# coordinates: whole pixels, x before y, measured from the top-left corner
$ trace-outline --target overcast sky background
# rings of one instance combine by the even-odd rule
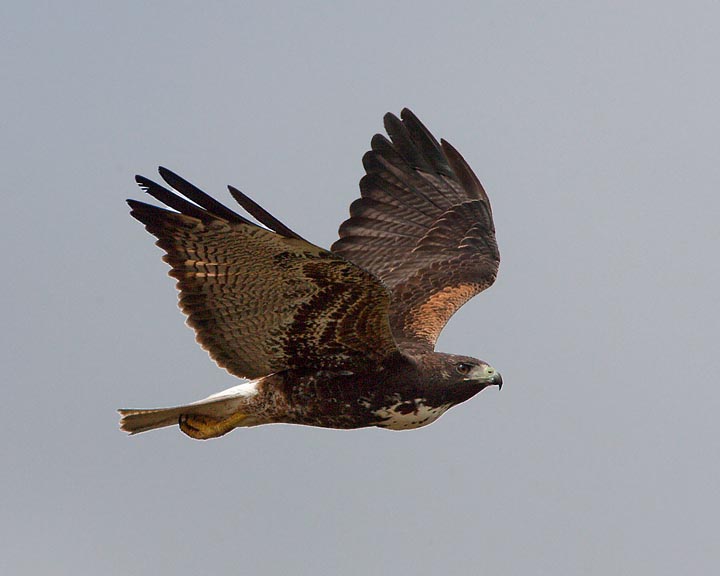
[[[4,2],[0,8],[0,180],[2,184],[2,345],[0,573],[9,575],[302,574],[708,574],[719,565],[720,467],[719,381],[720,113],[718,2],[472,2],[72,2]],[[176,305],[175,289],[151,237],[128,214],[125,197],[143,197],[132,178],[165,164],[230,204],[224,185],[233,183],[308,239],[329,247],[358,192],[362,156],[387,111],[398,111],[410,106],[437,137],[445,137],[463,153],[491,195],[503,261],[497,283],[454,317],[440,339],[439,350],[482,357],[503,372],[505,387],[486,391],[422,430],[400,433],[379,430],[339,431],[283,426],[238,430],[219,440],[197,443],[173,428],[133,438],[118,432],[115,408],[171,405],[192,401],[237,383],[197,346]]]

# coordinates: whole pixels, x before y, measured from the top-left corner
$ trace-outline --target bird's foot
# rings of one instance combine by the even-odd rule
[[[246,414],[237,413],[228,418],[223,419],[205,415],[195,414],[184,414],[179,417],[179,426],[182,432],[195,439],[203,440],[222,436],[241,424],[247,418]]]

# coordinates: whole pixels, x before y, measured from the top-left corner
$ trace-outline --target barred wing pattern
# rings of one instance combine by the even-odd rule
[[[496,242],[490,202],[480,182],[460,154],[444,140],[440,144],[410,110],[404,108],[399,119],[390,113],[385,116],[385,128],[391,140],[379,134],[373,137],[370,151],[362,158],[366,173],[360,182],[361,196],[350,206],[350,218],[341,225],[338,239],[330,249],[378,277],[391,291],[390,323],[395,338],[400,345],[433,349],[439,334],[451,316],[468,300],[494,282],[499,264],[499,253]]]
[[[292,368],[347,369],[371,367],[398,351],[388,322],[389,294],[386,288],[372,275],[341,257],[305,241],[237,190],[230,189],[237,201],[271,230],[259,226],[227,208],[169,170],[160,168],[161,175],[169,185],[192,202],[143,177],[137,177],[138,183],[151,195],[177,212],[131,200],[132,215],[146,225],[147,230],[158,238],[157,245],[166,252],[164,259],[172,268],[170,275],[177,279],[181,309],[188,315],[188,323],[196,332],[198,341],[219,365],[235,376],[253,378]]]

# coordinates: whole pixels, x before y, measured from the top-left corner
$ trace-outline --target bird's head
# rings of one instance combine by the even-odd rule
[[[475,358],[464,356],[439,353],[435,353],[436,375],[439,379],[437,383],[448,400],[454,404],[463,402],[489,386],[497,385],[501,389],[503,382],[500,373],[486,362]]]

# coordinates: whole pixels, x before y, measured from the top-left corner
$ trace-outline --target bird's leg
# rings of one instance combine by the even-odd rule
[[[222,436],[237,427],[241,425],[248,415],[241,413],[236,413],[226,418],[219,418],[207,415],[197,414],[182,414],[179,418],[179,427],[185,434],[195,439],[203,440]]]

